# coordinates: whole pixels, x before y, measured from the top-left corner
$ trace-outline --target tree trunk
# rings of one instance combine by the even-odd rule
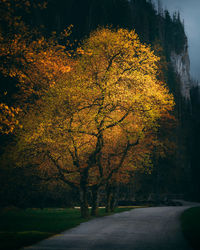
[[[92,187],[92,207],[91,214],[92,216],[96,216],[98,215],[99,201],[99,188],[97,186],[93,186],[95,187]]]
[[[111,201],[110,204],[110,208],[111,212],[114,212],[116,201],[114,195],[114,193],[112,193]]]
[[[86,186],[84,189],[83,187],[80,191],[80,199],[81,205],[80,203],[81,213],[81,217],[84,218],[88,218],[89,216],[88,200],[88,191]]]
[[[111,212],[114,212],[114,210],[117,206],[118,201],[118,197],[119,187],[115,185],[116,186],[112,186],[112,195],[110,209],[111,207]]]
[[[81,173],[80,188],[80,194],[81,210],[81,217],[84,218],[88,218],[89,216],[88,198],[88,170],[86,169]]]
[[[109,183],[106,187],[106,211],[107,213],[114,212],[114,210],[116,207],[117,201],[118,191],[118,187],[110,184]]]
[[[111,185],[108,184],[106,187],[106,213],[110,213],[111,211],[111,206],[112,194]]]

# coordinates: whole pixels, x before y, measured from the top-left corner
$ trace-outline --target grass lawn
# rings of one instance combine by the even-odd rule
[[[183,232],[185,236],[195,250],[199,250],[200,248],[200,207],[195,207],[187,210],[182,214],[181,219],[181,223]]]
[[[76,226],[83,222],[87,221],[89,220],[80,218],[80,209],[61,209],[46,208],[44,209],[36,209],[14,210],[0,211],[0,249],[3,250],[9,250],[7,249],[17,250],[24,246],[27,246],[49,237],[53,235]],[[117,208],[114,213],[121,212],[129,210],[134,207],[125,207],[123,208]],[[99,216],[105,216],[105,209],[101,208],[99,212]],[[93,217],[89,218],[92,219]]]

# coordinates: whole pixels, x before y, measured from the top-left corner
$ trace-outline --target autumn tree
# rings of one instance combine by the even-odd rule
[[[35,27],[31,27],[26,19],[31,16],[32,10],[40,8],[45,8],[45,3],[42,1],[39,2],[35,1],[4,0],[0,4],[0,73],[7,77],[15,78],[18,90],[15,94],[15,101],[11,107],[2,101],[0,103],[0,133],[11,133],[19,123],[15,116],[21,111],[25,111],[27,107],[39,100],[46,90],[59,79],[63,78],[66,73],[70,70],[70,51],[70,45],[68,39],[71,32],[71,26],[64,30],[61,34],[57,34],[54,32],[45,37],[40,30]],[[0,93],[2,97],[5,93]]]
[[[88,189],[95,186],[97,193],[99,187],[106,184],[110,179],[124,167],[134,170],[139,160],[134,152],[139,150],[138,158],[148,158],[151,151],[142,149],[146,139],[150,139],[150,131],[154,131],[158,125],[158,120],[163,116],[168,116],[174,105],[173,99],[165,85],[157,80],[157,63],[159,59],[147,45],[142,45],[135,31],[129,31],[124,29],[114,30],[103,28],[91,33],[89,38],[84,41],[78,50],[70,71],[66,74],[65,78],[54,82],[38,104],[33,105],[22,118],[23,129],[19,131],[17,144],[18,152],[26,157],[26,161],[35,158],[38,154],[43,155],[43,161],[51,161],[53,167],[47,171],[52,178],[58,178],[72,187],[78,188],[80,192],[81,214],[84,218],[88,216]]]
[[[28,28],[24,21],[20,15],[22,11],[27,13],[30,9],[30,5],[31,5],[29,1],[22,1],[16,0],[12,1],[8,0],[0,1],[0,73],[5,76],[9,75],[8,71],[9,71],[16,62],[16,60],[12,60],[14,53],[11,53],[11,50],[16,52],[16,41],[15,41],[17,37],[21,39],[27,40],[28,37],[31,36]],[[1,88],[0,99],[1,97],[0,104],[0,133],[5,133],[7,134],[12,132],[18,123],[15,117],[16,113],[18,113],[19,109],[18,107],[9,107],[8,104],[3,101],[5,95],[9,94],[7,90],[3,92]],[[20,50],[18,50],[18,54],[21,54]],[[14,48],[11,47],[14,45]],[[15,58],[17,57],[15,54]]]

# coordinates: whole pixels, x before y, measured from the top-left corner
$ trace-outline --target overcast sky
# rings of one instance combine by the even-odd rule
[[[199,80],[200,82],[200,0],[161,0],[163,8],[167,8],[170,12],[173,12],[179,10],[181,15],[181,18],[184,19],[185,26],[185,30],[188,37],[189,45],[189,50],[191,65],[191,74],[193,78]]]

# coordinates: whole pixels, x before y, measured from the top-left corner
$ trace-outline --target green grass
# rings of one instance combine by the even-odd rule
[[[200,207],[195,207],[187,210],[182,214],[181,218],[181,222],[182,228],[184,235],[191,245],[195,250],[199,250],[200,248]]]
[[[0,250],[6,250],[10,249],[15,250],[22,248],[20,247],[31,245],[41,240],[49,237],[53,235],[76,226],[83,222],[89,221],[85,219],[80,218],[80,209],[47,209],[32,209],[18,210],[0,211]],[[131,209],[131,207],[126,208],[117,208],[114,213],[126,211]],[[99,217],[107,215],[104,211],[106,209],[99,209]],[[91,217],[91,219],[95,217]]]

